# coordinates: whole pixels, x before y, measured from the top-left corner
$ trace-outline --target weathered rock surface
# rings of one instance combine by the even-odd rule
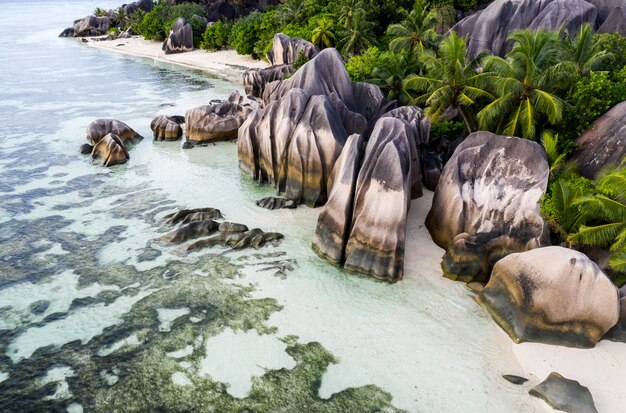
[[[424,186],[429,190],[434,192],[435,191],[445,164],[449,158],[450,144],[446,138],[439,138],[436,144],[428,147],[423,147],[421,151],[421,161],[423,181]]]
[[[152,0],[137,0],[139,1],[132,2],[123,6],[126,16],[130,17],[135,11],[140,10],[145,11],[143,12],[148,12],[152,10],[154,5]]]
[[[183,225],[194,222],[209,220],[221,219],[222,215],[219,209],[207,207],[207,208],[186,209],[164,216],[165,223],[169,225],[174,225],[180,223]]]
[[[210,235],[218,231],[218,227],[221,225],[217,222],[212,220],[204,220],[200,221],[197,221],[185,224],[181,224],[181,227],[161,237],[161,240],[174,243],[181,243],[193,239]]]
[[[235,250],[247,248],[259,248],[269,243],[277,246],[283,238],[283,234],[269,232],[267,233],[257,228],[245,232],[233,233],[221,233],[210,238],[199,240],[184,246],[184,250],[189,252],[210,247],[219,246],[230,247]]]
[[[353,215],[354,198],[357,180],[361,166],[365,145],[363,135],[353,134],[348,139],[341,153],[334,166],[332,174],[329,178],[329,187],[331,188],[327,202],[319,215],[315,234],[313,238],[312,247],[317,254],[335,264],[340,266],[345,260],[345,248],[349,238]]]
[[[620,295],[620,311],[619,320],[617,324],[606,334],[604,338],[613,341],[626,343],[626,285],[621,287],[619,291]]]
[[[238,130],[253,110],[257,107],[255,103],[243,98],[238,92],[234,92],[225,102],[217,102],[188,110],[185,115],[186,135],[188,140],[193,143],[229,140],[237,138]]]
[[[592,395],[588,388],[582,385],[577,381],[567,379],[554,371],[544,381],[529,391],[530,395],[540,398],[550,405],[554,409],[570,413],[598,413],[594,403]]]
[[[577,161],[581,174],[588,179],[594,179],[598,173],[604,168],[608,166],[615,166],[623,162],[626,156],[626,102],[622,102],[614,107],[594,122],[592,126],[579,137],[576,142],[581,147],[574,155],[573,159]]]
[[[490,51],[495,54],[502,56],[510,50],[512,43],[507,40],[512,33],[521,28],[557,30],[562,26],[574,35],[582,24],[589,23],[596,28],[597,8],[584,0],[495,0],[486,8],[462,20],[452,28],[462,37],[468,36],[468,52],[473,58],[483,51]]]
[[[84,144],[82,145],[81,145],[79,150],[81,154],[85,155],[87,154],[91,154],[91,153],[93,150],[93,146],[88,144]]]
[[[319,48],[306,40],[299,38],[292,38],[282,33],[278,33],[274,36],[272,48],[266,55],[267,59],[272,66],[277,65],[294,64],[301,53],[309,60],[316,56],[319,52]]]
[[[111,133],[106,135],[95,144],[92,151],[92,158],[97,159],[102,159],[102,166],[111,166],[126,163],[129,158],[129,155],[122,139],[115,134]]]
[[[193,49],[193,33],[192,26],[183,18],[177,19],[172,28],[168,37],[163,44],[162,49],[166,54],[182,53],[192,51]]]
[[[624,7],[619,7],[612,10],[599,28],[596,33],[602,34],[607,33],[611,34],[616,33],[620,34],[622,36],[626,36],[626,6],[622,6]]]
[[[74,33],[74,37],[93,36],[98,36],[103,35],[107,33],[111,26],[111,19],[107,16],[100,17],[92,16],[88,16],[82,19],[75,20],[73,25]]]
[[[258,200],[256,203],[259,207],[270,210],[283,209],[295,209],[299,205],[295,201],[283,198],[273,197],[268,197]]]
[[[295,70],[292,65],[276,65],[268,68],[258,69],[247,69],[243,75],[243,82],[246,95],[247,94],[258,98],[262,98],[266,84],[276,81],[282,80],[289,75],[293,74]]]
[[[136,132],[125,123],[114,119],[97,119],[88,125],[86,133],[86,139],[91,145],[95,145],[105,136],[110,133],[117,135],[122,140],[124,144],[134,143],[143,139],[143,137]]]
[[[446,276],[468,282],[473,280],[486,281],[494,264],[503,257],[511,253],[520,252],[547,245],[548,240],[548,227],[541,216],[538,202],[546,190],[549,174],[549,168],[545,153],[541,146],[534,142],[519,138],[499,136],[488,132],[476,132],[467,137],[457,148],[444,168],[435,192],[432,207],[426,219],[426,225],[435,243],[447,251],[443,259],[442,267]]]
[[[74,34],[74,29],[73,27],[69,27],[65,29],[59,34],[59,37],[74,37],[75,33]]]
[[[282,98],[253,113],[239,129],[238,148],[239,167],[257,180],[274,184],[276,188],[288,198],[312,206],[319,206],[326,202],[328,178],[346,140],[351,133],[363,133],[367,126],[367,121],[360,115],[349,111],[340,100],[329,98],[323,95],[312,96],[300,89],[292,89]]]
[[[618,321],[620,308],[618,291],[609,278],[585,255],[577,251],[559,247],[546,247],[509,255],[496,263],[488,283],[478,297],[478,302],[487,309],[494,319],[509,335],[516,343],[528,341],[582,348],[593,347]]]
[[[150,126],[153,132],[155,140],[175,141],[182,137],[183,131],[181,124],[185,123],[184,117],[180,116],[175,116],[157,115],[152,121]]]
[[[626,7],[626,0],[585,0],[589,3],[595,6],[597,10],[598,18],[599,22],[604,22],[615,8]]]
[[[529,380],[525,378],[520,376],[514,375],[503,375],[502,377],[509,382],[516,385],[520,385],[528,381]]]

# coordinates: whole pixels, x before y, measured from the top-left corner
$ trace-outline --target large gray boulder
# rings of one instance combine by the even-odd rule
[[[466,281],[486,281],[494,264],[503,257],[511,253],[520,252],[547,245],[549,241],[549,230],[540,213],[539,202],[547,187],[549,175],[549,168],[545,152],[539,144],[525,139],[501,136],[488,132],[475,132],[469,136],[458,146],[442,172],[434,196],[432,207],[426,219],[426,225],[435,243],[446,250],[442,265],[445,275],[450,278]]]
[[[299,38],[292,38],[282,33],[278,33],[274,35],[272,48],[266,55],[267,59],[273,67],[275,65],[293,64],[296,62],[300,54],[302,54],[309,60],[319,53],[319,48],[306,40]]]
[[[597,8],[598,19],[600,22],[604,22],[615,8],[626,7],[626,0],[585,0],[589,3],[593,5]]]
[[[163,44],[162,49],[166,54],[182,53],[192,51],[193,49],[193,33],[192,26],[183,18],[177,19],[172,28],[168,37]]]
[[[143,139],[143,137],[136,132],[129,126],[123,122],[113,119],[97,119],[88,125],[86,133],[86,138],[90,145],[95,145],[108,134],[114,134],[126,144],[130,143],[134,143]]]
[[[100,17],[92,16],[88,16],[84,18],[76,20],[73,24],[74,34],[75,37],[98,36],[103,35],[107,33],[111,26],[111,19],[107,16]]]
[[[201,143],[217,141],[232,140],[237,138],[239,128],[249,116],[251,112],[257,108],[256,102],[244,98],[237,92],[233,92],[226,101],[217,101],[211,104],[191,109],[186,112],[185,117],[186,132],[187,140],[193,143]]]
[[[626,102],[622,102],[614,107],[598,119],[577,139],[576,143],[580,146],[579,150],[575,153],[573,158],[578,164],[581,174],[588,179],[594,179],[601,170],[608,166],[615,166],[620,164],[624,161],[626,154]]]
[[[618,7],[612,10],[597,31],[597,33],[601,34],[606,33],[612,34],[617,33],[622,36],[626,36],[626,6]]]
[[[486,8],[462,20],[453,27],[454,31],[462,37],[468,36],[468,52],[473,58],[483,51],[490,51],[494,54],[503,56],[510,50],[512,43],[507,40],[516,30],[528,28],[533,29],[546,29],[556,31],[562,26],[572,35],[576,33],[582,24],[589,23],[596,28],[597,8],[584,0],[495,0]]]
[[[141,10],[145,12],[148,12],[152,10],[154,4],[152,0],[137,0],[139,1],[132,2],[123,6],[126,16],[130,17],[132,14],[138,10]]]
[[[282,98],[292,89],[302,89],[309,95],[324,95],[328,97],[333,95],[344,103],[349,110],[363,115],[369,121],[375,120],[383,113],[382,108],[387,111],[392,109],[378,86],[364,83],[352,82],[345,68],[342,58],[335,49],[329,48],[323,50],[314,58],[301,67],[296,73],[287,80],[272,82],[266,85],[263,95],[263,100],[266,104]]]
[[[529,394],[543,400],[554,409],[569,413],[598,413],[591,393],[587,387],[583,386],[577,381],[568,379],[553,371],[544,381],[530,390]]]
[[[254,68],[246,70],[243,75],[243,83],[246,94],[259,98],[262,98],[266,84],[276,81],[282,80],[295,72],[295,70],[292,65],[276,65],[268,68],[256,69]]]
[[[496,263],[488,283],[478,296],[478,302],[487,309],[494,319],[509,335],[517,343],[528,341],[582,348],[593,347],[618,321],[620,309],[618,289],[598,266],[585,255],[577,251],[555,246],[509,255]]]
[[[394,110],[379,119],[362,154],[363,139],[359,134],[351,136],[335,166],[329,184],[331,188],[328,201],[320,215],[312,248],[321,256],[336,264],[342,265],[346,270],[367,274],[386,281],[395,282],[403,277],[404,252],[407,215],[411,200],[422,195],[418,143],[428,141],[430,123],[419,108],[403,107]]]
[[[312,206],[324,205],[327,198],[327,182],[336,161],[348,136],[353,133],[364,133],[368,122],[360,115],[349,111],[342,102],[333,96],[329,97],[322,95],[312,96],[301,89],[291,89],[285,96],[252,113],[238,131],[238,155],[240,168],[261,182],[270,182],[289,199]]]

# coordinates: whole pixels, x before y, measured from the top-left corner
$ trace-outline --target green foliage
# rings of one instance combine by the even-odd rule
[[[306,55],[302,52],[300,52],[296,60],[293,65],[294,69],[297,70],[309,61],[309,60]]]
[[[441,122],[437,122],[431,123],[430,134],[430,140],[434,141],[443,137],[447,137],[447,138],[451,143],[459,139],[464,137],[466,133],[466,129],[463,122],[453,121],[445,121]]]
[[[626,66],[626,38],[616,33],[614,34],[598,34],[594,36],[598,43],[600,49],[609,51],[612,55],[611,59],[605,60],[600,67],[599,70],[611,72],[616,72],[622,69]]]
[[[207,26],[207,27],[203,35],[203,40],[201,43],[201,48],[208,50],[220,50],[225,48],[228,46],[232,25],[221,21],[219,21]]]
[[[130,21],[123,7],[119,6],[114,12],[114,20],[117,26],[123,31],[127,30],[129,25]]]
[[[254,12],[245,17],[237,20],[233,24],[230,36],[230,44],[234,47],[238,54],[248,55],[250,54],[258,56],[258,53],[255,53],[255,44],[260,40],[259,35],[261,25],[263,17],[261,13],[257,12]]]
[[[576,35],[566,44],[569,54],[568,58],[575,64],[578,76],[588,74],[591,70],[595,70],[602,66],[607,61],[612,58],[612,53],[602,47],[598,40],[593,34],[593,30],[590,24],[586,24],[581,27]]]
[[[317,25],[312,33],[311,42],[317,46],[321,49],[334,46],[336,40],[336,36],[334,32],[334,27],[333,21],[327,17],[323,17],[317,21]]]
[[[387,99],[392,100],[397,99],[402,106],[410,103],[411,97],[403,88],[403,81],[408,75],[418,70],[418,62],[409,58],[405,54],[386,52],[381,55],[377,66],[372,71],[370,82],[380,86],[382,91],[386,94]]]
[[[202,16],[204,12],[203,8],[197,4],[184,3],[184,4],[173,5],[167,2],[160,2],[154,6],[153,10],[145,14],[139,24],[134,29],[146,39],[163,41],[168,35],[175,21],[179,18],[185,18],[192,26],[194,34],[194,45],[199,46],[206,26],[200,21],[192,18],[194,14]]]
[[[341,47],[341,52],[344,57],[348,57],[360,54],[368,48],[376,45],[376,40],[373,31],[375,24],[367,19],[366,13],[361,9],[357,9],[350,19],[348,24],[342,34],[340,43]]]
[[[108,16],[108,11],[105,9],[98,7],[96,7],[93,12],[93,15],[97,17],[101,17]]]
[[[398,24],[393,24],[388,27],[387,32],[392,38],[389,44],[389,49],[394,52],[399,53],[406,51],[416,58],[423,53],[426,47],[433,47],[436,43],[438,37],[435,30],[437,25],[437,16],[435,12],[429,9],[429,3],[423,0],[416,0],[413,10],[405,16],[404,20]]]
[[[346,64],[346,69],[352,81],[358,82],[362,82],[372,78],[372,73],[375,67],[380,67],[381,51],[376,47],[370,47],[363,52],[362,54],[350,57]]]
[[[562,177],[551,183],[545,196],[541,208],[542,214],[548,223],[558,242],[563,242],[567,240],[570,235],[578,231],[583,222],[583,216],[580,207],[577,203],[578,199],[593,192],[592,182],[584,178],[574,174],[569,174],[571,175]]]
[[[541,143],[546,153],[550,169],[550,178],[551,180],[570,169],[566,161],[567,152],[560,152],[559,135],[547,130],[541,134]]]

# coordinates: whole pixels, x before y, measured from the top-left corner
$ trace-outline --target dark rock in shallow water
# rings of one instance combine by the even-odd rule
[[[194,50],[193,49],[193,33],[192,26],[183,18],[177,19],[172,28],[168,37],[163,44],[162,49],[166,54],[182,53]]]
[[[242,224],[235,223],[229,222],[224,222],[219,225],[218,231],[222,233],[239,233],[248,231],[249,229],[246,225]]]
[[[206,220],[219,219],[223,217],[219,209],[209,207],[208,208],[185,209],[175,213],[169,214],[164,217],[166,224],[170,225],[174,225],[179,223],[182,221],[183,224],[200,221]]]
[[[188,141],[184,141],[182,145],[182,149],[192,149],[196,146],[194,144]]]
[[[153,132],[155,140],[175,141],[181,138],[183,133],[183,129],[180,125],[184,123],[184,117],[180,116],[175,116],[157,115],[152,121],[150,126]]]
[[[274,35],[272,49],[265,55],[272,66],[279,65],[286,65],[294,64],[302,53],[308,61],[319,53],[319,48],[311,43],[300,38],[292,38],[282,33],[278,33]]]
[[[39,300],[34,302],[29,305],[29,310],[32,314],[39,315],[45,313],[45,312],[48,308],[50,304],[50,301],[46,300]]]
[[[478,301],[515,342],[535,342],[581,348],[593,347],[618,321],[620,309],[617,289],[606,275],[598,267],[594,262],[578,251],[560,247],[546,247],[509,255],[496,263],[488,283],[478,297]]]
[[[544,149],[539,144],[525,139],[501,136],[486,132],[476,132],[467,137],[456,149],[453,155],[444,168],[434,195],[432,207],[426,219],[426,225],[435,243],[447,251],[443,259],[442,267],[446,276],[468,282],[473,280],[486,281],[494,264],[503,257],[511,253],[524,251],[549,244],[548,227],[541,216],[539,202],[547,187],[549,175],[549,168]]]
[[[152,248],[147,247],[146,249],[145,247],[137,258],[137,262],[141,262],[152,261],[161,256],[162,254],[163,253],[159,250]]]
[[[181,224],[182,226],[164,235],[160,239],[163,241],[174,243],[181,243],[193,239],[210,235],[218,231],[220,224],[212,220],[204,220],[202,221],[193,222],[186,224]]]
[[[136,132],[125,123],[114,119],[97,119],[88,125],[86,133],[86,139],[91,145],[95,145],[106,135],[111,133],[116,135],[125,143],[123,144],[132,143],[142,140],[144,138]]]
[[[626,156],[626,102],[622,102],[614,107],[594,122],[592,126],[579,137],[576,142],[581,147],[574,155],[573,159],[577,161],[581,174],[588,179],[594,179],[601,170],[608,166],[616,166],[623,162]]]
[[[80,146],[80,153],[84,155],[91,154],[91,153],[93,150],[93,146],[88,144],[84,144]]]
[[[547,379],[529,391],[529,394],[543,400],[555,409],[570,413],[598,413],[594,403],[593,398],[588,388],[576,381],[567,379],[555,372],[552,372]]]
[[[106,135],[95,144],[92,151],[92,159],[102,159],[102,165],[106,167],[126,163],[129,158],[129,154],[121,138],[115,134],[111,133]]]
[[[513,384],[518,385],[520,385],[528,381],[526,378],[514,375],[503,375],[502,377],[506,380]]]
[[[256,201],[256,205],[262,208],[271,210],[280,209],[295,209],[299,205],[295,201],[283,198],[271,197],[267,197]]]
[[[283,235],[278,233],[266,233],[259,229],[253,229],[245,232],[231,233],[225,233],[206,239],[199,240],[184,247],[185,251],[193,251],[209,247],[220,246],[227,246],[236,250],[238,249],[251,248],[259,248],[263,246],[267,243],[271,243],[275,245],[283,238]]]
[[[74,28],[72,27],[71,27],[64,29],[59,35],[59,37],[74,37]]]

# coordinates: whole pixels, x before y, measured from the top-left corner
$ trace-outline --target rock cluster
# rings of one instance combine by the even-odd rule
[[[576,142],[581,148],[575,153],[573,158],[578,164],[581,174],[588,179],[595,179],[596,175],[604,168],[608,166],[616,166],[623,162],[626,157],[626,102],[622,102],[614,107],[594,122],[594,124],[579,137]]]
[[[164,41],[162,49],[166,54],[182,53],[194,50],[193,49],[193,33],[192,26],[183,18],[178,18],[173,25],[168,38]]]
[[[277,65],[261,69],[248,69],[244,72],[243,79],[243,83],[246,94],[259,98],[261,98],[267,84],[275,81],[279,81],[292,74],[295,72],[293,65],[282,64],[284,65]]]
[[[137,0],[139,1],[132,2],[123,6],[126,16],[130,17],[135,11],[140,10],[145,11],[143,12],[148,12],[152,10],[154,4],[152,0]]]
[[[74,21],[72,36],[76,37],[93,36],[105,35],[111,26],[111,18],[107,16],[98,17],[94,16],[87,16],[87,17],[80,19]],[[63,37],[69,37],[69,32],[67,28],[61,35]]]
[[[532,249],[549,244],[547,225],[540,214],[539,202],[547,187],[549,175],[549,168],[545,152],[539,144],[521,138],[499,136],[488,132],[476,132],[467,137],[457,148],[443,170],[436,189],[432,207],[426,219],[426,225],[435,243],[447,251],[443,259],[442,267],[447,277],[467,281],[486,281],[494,264],[508,254]]]
[[[271,50],[265,55],[272,66],[277,65],[293,65],[301,54],[309,61],[319,53],[319,48],[306,40],[299,38],[292,38],[282,33],[277,33],[274,37]]]
[[[97,119],[87,127],[86,136],[88,143],[81,146],[80,151],[83,154],[91,154],[93,159],[102,159],[102,166],[111,166],[124,163],[129,159],[129,154],[127,149],[127,145],[136,143],[144,138],[123,122],[112,119]]]
[[[496,0],[484,9],[480,10],[457,23],[452,29],[462,37],[468,36],[468,51],[471,56],[476,56],[483,51],[490,51],[495,54],[502,56],[510,50],[512,43],[507,40],[512,33],[519,29],[546,29],[555,31],[563,27],[573,36],[583,24],[588,23],[597,28],[597,20],[601,24],[615,7],[626,6],[622,0],[608,1],[596,0]]]

